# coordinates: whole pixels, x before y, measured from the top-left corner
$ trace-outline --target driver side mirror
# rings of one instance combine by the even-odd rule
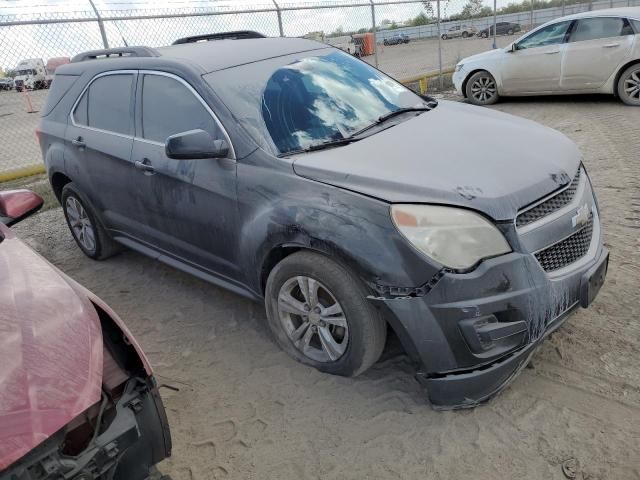
[[[176,134],[168,137],[165,143],[165,152],[167,157],[175,160],[198,159],[226,158],[229,153],[229,144],[224,140],[214,140],[210,134],[201,129],[198,129]]]
[[[37,194],[29,190],[10,190],[8,191],[0,191],[0,221],[9,227],[37,212],[42,207],[44,200]]]
[[[512,53],[518,50],[517,42],[516,44],[515,42],[511,44],[508,50],[508,51]]]

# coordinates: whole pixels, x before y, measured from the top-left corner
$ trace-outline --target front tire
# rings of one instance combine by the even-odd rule
[[[640,106],[640,64],[634,64],[629,67],[623,72],[618,81],[617,88],[617,92],[619,97],[625,104],[633,106]]]
[[[277,342],[284,351],[300,362],[327,373],[349,377],[355,376],[365,371],[378,360],[383,350],[386,338],[386,322],[366,298],[368,293],[361,281],[340,264],[318,253],[305,251],[292,254],[277,264],[268,277],[265,294],[265,303],[270,327]]]
[[[467,38],[469,36],[468,32],[464,31],[463,33],[462,31],[462,36],[463,38]]]
[[[447,34],[442,34],[441,38],[443,39],[441,40],[447,40],[448,38]]]
[[[73,183],[69,183],[64,186],[61,196],[61,201],[66,221],[69,228],[78,246],[86,256],[95,260],[103,260],[119,252],[121,248],[108,234],[98,218],[93,207],[87,199],[78,190]]]
[[[465,91],[467,99],[473,104],[483,106],[494,104],[498,101],[499,97],[497,89],[497,85],[493,76],[488,71],[480,71],[472,75],[466,82]]]

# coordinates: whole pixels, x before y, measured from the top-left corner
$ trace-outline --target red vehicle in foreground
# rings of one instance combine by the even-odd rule
[[[96,296],[61,272],[14,236],[8,227],[37,211],[44,203],[39,196],[26,190],[0,192],[0,480],[70,479],[79,480],[105,479],[140,480],[148,478],[152,466],[171,454],[171,438],[165,412],[151,368],[143,352],[120,318]]]

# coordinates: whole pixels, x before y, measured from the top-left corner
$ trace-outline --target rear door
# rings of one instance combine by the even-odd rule
[[[99,211],[108,228],[119,229],[126,229],[130,222],[130,203],[134,194],[128,187],[127,179],[134,173],[130,160],[133,143],[134,123],[134,91],[137,71],[116,71],[97,75],[88,85],[78,99],[72,110],[69,124],[65,132],[65,161],[71,177],[78,182],[82,191]]]
[[[573,21],[565,21],[549,25],[530,34],[518,42],[516,50],[504,56],[501,72],[502,78],[502,89],[505,94],[521,94],[538,92],[550,92],[557,91],[560,85],[562,58],[569,29]]]
[[[562,90],[598,90],[616,72],[618,68],[628,57],[634,43],[634,31],[627,19],[616,17],[596,17],[577,20],[572,32],[564,54],[561,84]]]
[[[137,168],[136,175],[137,204],[135,210],[140,215],[139,222],[144,225],[144,240],[186,262],[229,278],[237,278],[235,255],[237,248],[236,215],[236,165],[232,147],[228,159],[173,160],[165,155],[165,141],[169,136],[200,128],[218,139],[225,139],[231,146],[231,141],[220,122],[195,89],[180,77],[162,72],[140,71],[136,107],[137,134],[133,146],[132,160]]]

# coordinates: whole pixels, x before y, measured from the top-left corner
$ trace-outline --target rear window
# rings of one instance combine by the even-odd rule
[[[41,112],[41,116],[45,116],[49,114],[66,94],[76,81],[79,76],[63,75],[56,75],[51,85],[43,108]]]

